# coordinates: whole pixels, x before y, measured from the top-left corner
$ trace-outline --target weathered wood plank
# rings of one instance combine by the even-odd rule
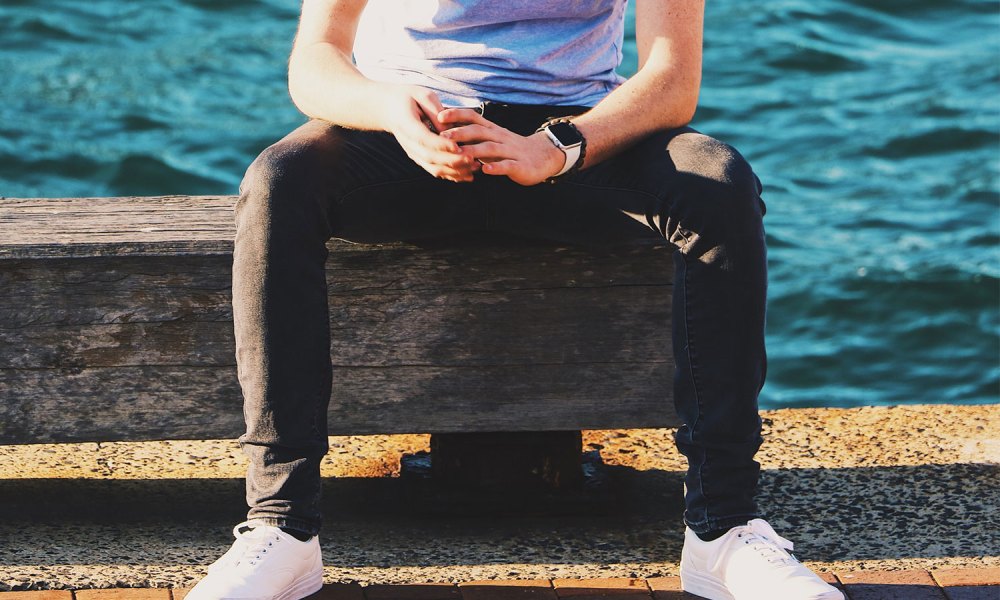
[[[539,243],[488,240],[475,243],[391,244],[376,246],[331,242],[327,270],[337,385],[329,418],[336,434],[483,431],[665,426],[672,424],[670,334],[671,255],[664,247],[645,243],[624,247],[588,249]],[[0,442],[233,437],[243,428],[233,358],[231,295],[231,197],[203,198],[153,198],[0,200],[0,227],[13,233],[0,243]]]
[[[32,325],[80,325],[98,323],[147,323],[194,320],[231,320],[231,255],[170,257],[144,256],[56,259],[48,258],[0,260],[0,329],[10,329]]]
[[[335,386],[328,419],[332,435],[398,433],[484,431],[524,431],[671,426],[675,421],[669,399],[670,366],[664,363],[634,363],[627,364],[525,365],[482,367],[441,367],[434,366],[335,368]],[[234,438],[244,431],[240,396],[234,367],[154,367],[0,370],[0,411],[0,444],[40,442]]]
[[[332,242],[327,274],[331,297],[345,297],[418,293],[488,292],[592,287],[621,288],[647,285],[668,288],[672,285],[672,264],[668,250],[660,246],[619,247],[596,250],[526,243],[523,247],[423,247],[405,244],[372,246]],[[230,318],[231,255],[212,256],[138,256],[77,259],[9,259],[0,261],[0,328],[20,324],[76,324],[100,322],[152,322],[193,318]]]
[[[626,289],[604,288],[558,288],[547,290],[511,290],[488,295],[462,290],[421,295],[403,293],[356,296],[330,296],[331,355],[334,363],[343,366],[426,364],[452,365],[529,364],[540,362],[624,362],[654,358],[662,362],[669,361],[669,331],[663,328],[639,329],[631,325],[644,319],[662,323],[670,320],[668,307],[656,298],[670,291],[657,286],[632,286]],[[87,302],[95,317],[90,323],[55,324],[43,321],[60,311],[35,308],[30,315],[19,314],[19,323],[8,318],[0,329],[0,366],[15,368],[46,368],[160,365],[219,366],[235,364],[232,317],[211,306],[187,306],[182,316],[172,319],[159,315],[156,321],[135,321],[135,314],[123,315],[122,309],[109,311]],[[127,280],[120,280],[105,292],[122,299],[131,291],[118,286]]]
[[[84,198],[0,198],[0,230],[5,233],[0,249],[0,257],[85,256],[115,255],[120,256],[148,255],[224,254],[230,251],[235,229],[232,217],[235,196],[165,196],[159,197]]]

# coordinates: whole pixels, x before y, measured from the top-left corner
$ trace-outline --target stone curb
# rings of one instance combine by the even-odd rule
[[[657,577],[648,579],[636,578],[559,579],[549,580],[488,580],[457,583],[429,583],[388,585],[328,584],[319,592],[311,596],[308,600],[519,600],[523,599],[574,600],[676,600],[700,598],[681,591],[679,577]],[[1000,600],[1000,567],[943,570],[861,571],[822,573],[823,578],[844,590],[850,600]],[[183,600],[188,589],[155,589],[117,588],[105,589],[0,592],[0,600]]]

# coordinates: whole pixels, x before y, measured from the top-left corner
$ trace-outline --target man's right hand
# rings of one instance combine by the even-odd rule
[[[438,115],[444,108],[435,92],[418,86],[392,86],[385,98],[383,121],[388,132],[392,133],[409,157],[426,171],[435,177],[457,182],[470,182],[481,165],[456,142],[440,136],[439,132],[449,127],[439,122]]]
[[[299,27],[289,62],[289,92],[297,107],[307,116],[345,127],[364,130],[384,130],[393,134],[409,157],[433,176],[457,182],[471,181],[481,165],[455,141],[442,138],[439,134],[444,128],[437,117],[443,107],[436,93],[423,87],[372,81],[359,72],[352,60],[354,39],[366,0],[303,0]]]

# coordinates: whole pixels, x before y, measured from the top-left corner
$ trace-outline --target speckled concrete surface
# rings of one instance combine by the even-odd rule
[[[1000,405],[781,410],[764,413],[767,439],[759,457],[764,468],[760,499],[777,531],[796,541],[797,554],[820,570],[930,569],[1000,565]],[[427,449],[428,436],[384,436],[332,438],[333,449],[324,464],[326,525],[322,539],[329,581],[356,581],[367,584],[509,578],[651,577],[676,574],[682,536],[680,486],[683,459],[674,450],[670,430],[585,431],[584,445],[599,452],[607,467],[610,504],[589,515],[483,517],[434,515],[412,510],[412,488],[399,476],[399,455]],[[0,446],[0,590],[126,586],[189,586],[231,542],[229,530],[243,516],[242,479],[245,461],[233,441]]]

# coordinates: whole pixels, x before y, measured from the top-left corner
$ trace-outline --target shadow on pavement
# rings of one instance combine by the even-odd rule
[[[493,497],[483,497],[483,512],[470,505],[466,511],[454,511],[446,495],[436,498],[403,478],[343,478],[324,481],[324,543],[328,566],[432,566],[504,563],[544,564],[678,562],[681,542],[681,473],[608,466],[602,494],[584,502],[569,497],[562,511],[556,501],[533,513],[528,502],[502,515]],[[760,499],[776,529],[795,541],[798,555],[814,561],[993,556],[1000,554],[1000,467],[984,463],[865,468],[768,470],[763,472]],[[95,564],[208,563],[229,543],[229,529],[244,518],[243,480],[234,479],[97,480],[93,479],[27,479],[0,481],[0,565]]]

